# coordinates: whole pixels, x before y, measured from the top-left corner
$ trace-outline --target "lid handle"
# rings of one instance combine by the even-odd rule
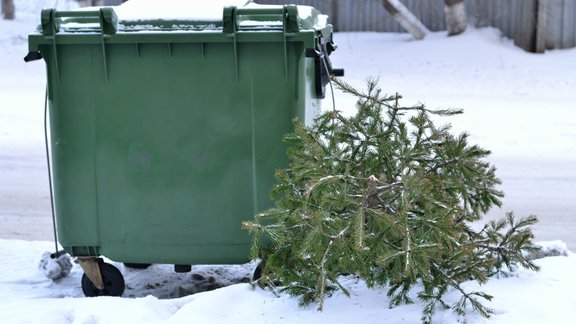
[[[234,6],[225,7],[223,11],[223,33],[230,34],[237,32],[239,29],[239,16],[243,16],[244,20],[249,20],[251,19],[265,21],[276,21],[280,20],[282,23],[284,32],[291,33],[295,33],[299,32],[298,15],[297,5],[286,5],[276,8],[238,8]]]
[[[98,10],[86,11],[57,11],[54,9],[44,9],[41,13],[41,24],[42,34],[45,36],[51,36],[59,32],[61,24],[65,21],[61,18],[77,18],[70,21],[81,23],[85,23],[98,22],[100,25],[100,31],[104,34],[115,34],[118,29],[118,20],[117,16],[112,8],[106,7]]]

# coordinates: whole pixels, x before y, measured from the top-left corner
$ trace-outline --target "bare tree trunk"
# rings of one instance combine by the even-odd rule
[[[414,38],[419,40],[424,38],[428,31],[427,29],[416,16],[415,16],[398,0],[381,0],[382,5],[403,28],[412,34]]]
[[[1,0],[1,6],[3,18],[7,20],[13,20],[15,17],[15,7],[13,1],[14,0]]]
[[[465,31],[467,26],[467,17],[466,13],[464,0],[444,0],[445,4],[445,14],[446,24],[449,36],[457,35]]]
[[[547,43],[546,41],[548,20],[549,0],[537,0],[537,17],[536,32],[535,53],[544,53],[546,49]]]

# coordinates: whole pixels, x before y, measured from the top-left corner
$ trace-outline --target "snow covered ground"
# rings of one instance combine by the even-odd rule
[[[222,267],[198,266],[190,274],[175,274],[170,266],[155,265],[146,270],[131,270],[118,265],[128,282],[125,298],[83,298],[80,286],[81,270],[76,265],[69,277],[55,281],[47,280],[37,267],[41,254],[53,248],[43,136],[44,65],[40,62],[24,63],[22,58],[27,52],[26,36],[36,25],[41,7],[30,1],[16,1],[18,11],[16,22],[0,21],[0,257],[5,261],[0,264],[0,313],[5,323],[102,323],[123,322],[154,323],[163,322],[294,323],[346,323],[359,321],[367,323],[419,323],[421,304],[402,306],[391,310],[387,308],[387,298],[383,289],[368,290],[362,283],[350,278],[345,281],[352,293],[350,300],[339,293],[329,299],[322,314],[313,308],[299,309],[296,300],[256,289],[244,282],[253,269],[253,264]],[[379,77],[382,88],[389,93],[400,92],[406,99],[405,104],[423,102],[429,107],[464,107],[465,114],[450,120],[456,130],[471,132],[473,141],[493,151],[491,160],[497,167],[506,195],[502,210],[493,210],[486,218],[502,217],[505,211],[512,210],[519,216],[537,214],[541,222],[534,228],[539,241],[562,240],[572,250],[576,245],[576,167],[576,113],[574,105],[576,97],[576,49],[529,54],[515,47],[494,29],[471,30],[460,36],[448,38],[444,33],[434,33],[422,41],[413,41],[407,34],[355,33],[339,33],[334,36],[339,48],[332,56],[333,66],[345,68],[347,81],[360,86],[367,77]],[[489,321],[471,313],[469,323],[572,323],[576,318],[576,278],[576,256],[568,252],[561,241],[544,244],[565,252],[568,256],[550,257],[536,261],[543,269],[538,273],[519,271],[517,276],[492,280],[480,289],[495,296],[490,305],[496,313]],[[353,101],[336,93],[336,108],[353,113]],[[434,319],[438,323],[455,323],[457,318],[449,312],[439,312]],[[217,288],[219,283],[236,285],[180,298],[196,290]],[[73,6],[69,1],[44,1],[66,6]],[[326,102],[325,109],[331,109],[331,102]]]
[[[419,323],[422,304],[403,305],[390,310],[387,306],[388,300],[385,289],[369,289],[362,283],[353,278],[347,278],[342,281],[349,289],[351,298],[338,292],[326,301],[324,312],[318,312],[315,307],[299,308],[297,300],[284,295],[276,296],[272,292],[254,288],[248,283],[239,283],[251,273],[253,265],[227,266],[222,267],[196,266],[191,274],[175,274],[171,266],[155,265],[146,270],[125,269],[122,264],[115,264],[124,273],[127,288],[123,298],[110,297],[84,298],[79,286],[82,270],[76,265],[68,277],[55,281],[49,280],[37,268],[39,258],[43,251],[51,249],[52,243],[38,241],[0,240],[0,258],[5,261],[0,264],[0,312],[3,323],[36,323],[40,324],[85,323],[316,323]],[[535,262],[543,268],[539,273],[520,271],[513,277],[494,279],[480,288],[495,297],[489,305],[494,311],[494,315],[488,321],[475,313],[468,316],[469,323],[536,324],[547,323],[572,323],[576,316],[576,281],[573,274],[576,267],[576,255],[567,252],[564,243],[557,241],[546,243],[546,248],[569,255],[544,258]],[[181,294],[186,295],[200,286],[211,289],[210,282],[237,283],[227,287],[178,298]],[[457,317],[450,312],[438,311],[433,323],[457,323]],[[478,288],[475,283],[468,283],[464,286],[470,290]],[[457,294],[451,293],[446,300],[457,299]]]

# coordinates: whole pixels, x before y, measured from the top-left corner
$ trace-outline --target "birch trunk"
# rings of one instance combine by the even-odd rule
[[[401,26],[407,31],[412,34],[414,38],[419,40],[424,38],[428,31],[427,29],[415,15],[398,0],[381,0],[381,2],[384,7]]]
[[[2,15],[5,20],[13,20],[15,17],[15,7],[13,1],[14,0],[1,0],[1,9]]]
[[[467,26],[467,17],[466,13],[464,0],[445,0],[445,13],[446,25],[448,32],[449,36],[457,35],[465,31]]]

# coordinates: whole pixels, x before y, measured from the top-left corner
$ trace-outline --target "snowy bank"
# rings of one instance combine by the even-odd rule
[[[335,294],[326,301],[324,312],[318,312],[314,306],[306,308],[299,307],[297,299],[252,287],[249,283],[239,283],[215,290],[178,298],[182,291],[195,286],[201,277],[228,284],[241,281],[249,275],[254,264],[231,266],[195,266],[190,274],[174,274],[171,266],[155,265],[145,270],[128,269],[119,264],[128,284],[125,298],[104,297],[84,298],[80,287],[81,269],[76,264],[68,277],[54,281],[47,279],[38,268],[38,261],[43,252],[52,248],[52,242],[9,240],[0,240],[0,257],[5,261],[0,266],[0,313],[4,322],[9,323],[174,323],[360,323],[419,323],[422,305],[418,303],[389,309],[385,288],[368,289],[364,283],[351,277],[343,279],[343,284],[351,290],[350,299],[340,292]],[[576,280],[573,275],[576,268],[576,255],[565,250],[561,242],[543,243],[544,250],[555,249],[566,255],[535,260],[542,270],[538,273],[521,270],[510,277],[490,280],[486,285],[479,287],[473,282],[467,283],[466,289],[479,289],[494,296],[493,302],[487,304],[496,312],[489,320],[472,313],[468,317],[469,323],[568,323],[576,317],[576,297],[573,293],[576,289]],[[434,318],[435,323],[457,323],[457,317],[449,311],[438,310]],[[458,298],[458,293],[451,293],[448,298]]]

